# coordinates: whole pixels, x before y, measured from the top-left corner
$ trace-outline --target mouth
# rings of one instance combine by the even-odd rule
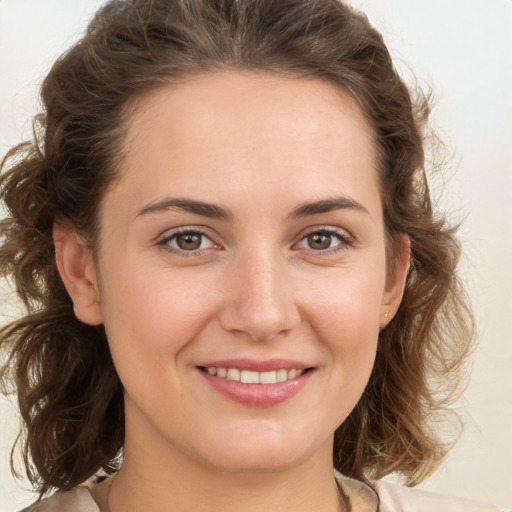
[[[261,372],[257,371],[235,368],[227,368],[211,366],[205,367],[198,367],[201,371],[205,372],[211,376],[247,384],[276,384],[286,382],[297,378],[305,373],[313,370],[313,367],[302,369],[289,369],[283,368],[275,370]]]
[[[279,363],[277,361],[261,363],[239,360],[238,363],[232,359],[231,361],[217,362],[217,365],[211,363],[196,367],[212,389],[231,401],[236,402],[245,406],[262,408],[271,407],[287,401],[299,393],[306,386],[314,372],[315,367],[308,367],[300,363],[293,363],[288,361]]]

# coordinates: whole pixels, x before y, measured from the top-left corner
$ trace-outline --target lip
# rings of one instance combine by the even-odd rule
[[[304,370],[313,366],[301,362],[292,360],[279,358],[259,361],[245,358],[239,358],[237,359],[231,359],[210,361],[202,363],[197,366],[207,368],[207,367],[226,368],[236,368],[242,370],[258,371],[259,372],[273,371],[281,369],[292,370],[290,369]]]
[[[231,360],[211,361],[196,368],[206,381],[214,390],[230,400],[249,407],[265,408],[275,406],[289,400],[301,391],[307,383],[314,372],[314,368],[303,363],[288,360],[276,359],[265,361],[258,361],[243,359],[229,359]],[[261,372],[282,369],[291,369],[308,370],[297,377],[283,382],[272,384],[250,384],[219,377],[213,376],[203,369],[208,367],[227,368],[234,368]]]

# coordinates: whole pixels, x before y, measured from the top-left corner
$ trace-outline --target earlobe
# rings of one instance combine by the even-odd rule
[[[90,325],[99,325],[103,322],[99,301],[99,292],[95,265],[91,250],[84,242],[82,238],[72,229],[55,223],[53,231],[57,267],[62,280],[73,302],[75,315],[80,321]]]
[[[399,245],[395,260],[389,270],[386,282],[386,286],[381,307],[381,321],[380,319],[381,328],[385,327],[395,315],[401,303],[405,289],[406,281],[410,266],[410,238],[405,234],[399,234]]]

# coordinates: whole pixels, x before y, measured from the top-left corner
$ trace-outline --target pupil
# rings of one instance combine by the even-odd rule
[[[320,249],[318,250],[328,249],[331,243],[331,235],[318,233],[314,234],[308,236],[308,242],[309,246],[313,249]]]
[[[199,248],[201,243],[201,235],[188,233],[188,234],[179,235],[177,238],[177,244],[181,249],[186,250],[195,250]]]

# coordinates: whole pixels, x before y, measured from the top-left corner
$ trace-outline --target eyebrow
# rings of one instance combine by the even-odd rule
[[[337,210],[342,210],[346,209],[359,211],[364,213],[371,217],[371,215],[366,207],[349,196],[342,195],[329,199],[321,200],[313,202],[307,202],[300,205],[296,208],[293,211],[290,215],[291,218],[298,218],[310,216],[318,214],[326,213]]]
[[[231,220],[234,216],[232,211],[228,208],[218,205],[190,199],[166,197],[165,199],[150,203],[140,210],[136,217],[140,217],[148,214],[164,212],[170,209],[177,209],[210,218],[216,218],[226,220]],[[296,219],[329,212],[337,210],[348,209],[359,211],[371,216],[367,208],[349,196],[343,196],[311,202],[305,202],[294,209],[289,216],[289,218]]]
[[[233,214],[231,210],[217,205],[195,200],[182,198],[172,198],[168,197],[159,201],[150,203],[140,210],[136,217],[140,217],[152,213],[157,213],[172,209],[179,209],[191,213],[211,218],[215,218],[228,220],[233,218]]]

